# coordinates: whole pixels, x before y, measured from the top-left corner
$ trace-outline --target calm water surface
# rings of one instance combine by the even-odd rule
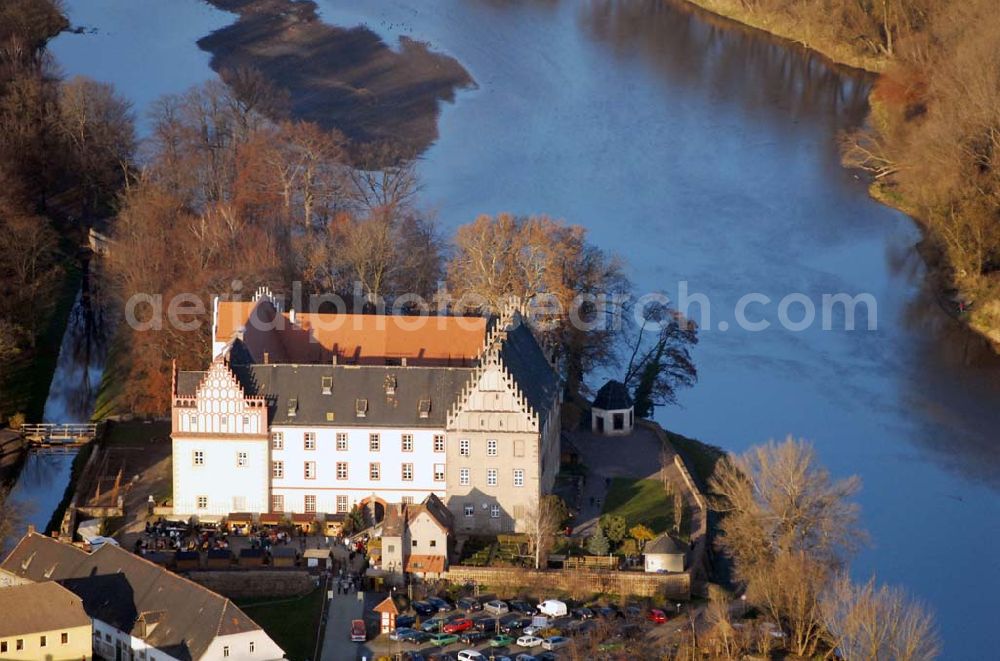
[[[439,140],[423,158],[424,199],[449,229],[483,212],[546,213],[588,226],[593,241],[624,256],[639,291],[663,290],[676,299],[679,280],[711,301],[711,319],[696,353],[701,383],[657,417],[669,428],[739,451],[752,444],[790,434],[811,439],[835,475],[862,475],[864,519],[874,542],[854,563],[856,574],[904,585],[936,608],[949,659],[977,659],[992,648],[1000,565],[994,548],[1000,539],[1000,365],[962,335],[921,290],[923,268],[912,247],[920,236],[910,219],[867,198],[864,184],[837,164],[836,135],[864,118],[867,78],[831,69],[816,58],[737,28],[720,27],[659,0],[604,0],[509,2],[502,0],[367,0],[363,3],[319,0],[326,20],[343,25],[366,24],[393,44],[400,35],[414,36],[459,59],[479,84],[443,110]],[[65,69],[114,82],[142,108],[155,96],[212,75],[193,41],[227,20],[194,0],[70,0],[71,19],[98,28],[98,36],[61,36],[53,46]],[[823,294],[870,292],[878,301],[878,330],[871,332],[734,331],[734,303],[748,292],[762,292],[775,302],[751,315],[775,320],[778,299],[800,291],[818,304]],[[158,16],[155,26],[129,7],[140,5]],[[135,65],[141,56],[149,76]]]

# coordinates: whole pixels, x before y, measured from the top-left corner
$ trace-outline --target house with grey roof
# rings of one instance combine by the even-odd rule
[[[529,507],[552,489],[559,464],[559,415],[562,394],[557,373],[529,327],[513,312],[502,319],[286,313],[263,292],[255,302],[215,304],[213,360],[205,371],[175,371],[172,388],[173,514],[209,518],[236,512],[308,515],[345,514],[357,505],[380,521],[390,503],[414,505],[435,496],[449,508],[456,531],[502,532],[518,530]]]
[[[284,658],[284,653],[259,626],[228,599],[116,546],[107,544],[90,554],[72,545],[30,531],[0,564],[0,585],[9,584],[15,587],[0,588],[0,592],[36,584],[55,583],[76,597],[92,623],[94,656],[111,659],[140,658],[150,661],[276,660]]]

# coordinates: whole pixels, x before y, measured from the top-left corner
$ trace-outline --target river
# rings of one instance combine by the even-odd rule
[[[656,417],[668,428],[734,450],[789,434],[810,439],[834,475],[861,475],[863,518],[873,540],[852,565],[856,575],[902,585],[935,607],[948,659],[979,659],[992,647],[1000,562],[992,548],[1000,539],[1000,363],[974,339],[961,332],[922,289],[924,268],[913,247],[920,235],[911,219],[868,198],[864,182],[839,166],[836,136],[864,119],[869,77],[829,66],[816,56],[755,33],[682,10],[663,0],[497,1],[319,0],[325,20],[344,25],[366,24],[393,45],[399,35],[411,36],[459,59],[479,84],[442,109],[439,140],[421,158],[422,198],[447,230],[487,212],[545,213],[587,226],[592,241],[624,256],[638,291],[664,291],[676,299],[680,282],[711,301],[711,317],[696,352],[700,383]],[[71,21],[97,27],[97,35],[64,35],[55,40],[52,50],[69,74],[86,74],[115,83],[143,109],[154,96],[212,75],[193,41],[227,20],[194,0],[68,0]],[[819,306],[823,294],[871,294],[877,302],[877,331],[821,330],[819,323],[799,332],[777,327],[777,301],[799,292]],[[755,291],[771,298],[771,305],[755,305],[748,316],[772,321],[771,329],[758,332],[738,330],[734,310],[739,298]],[[125,7],[156,7],[156,25]]]

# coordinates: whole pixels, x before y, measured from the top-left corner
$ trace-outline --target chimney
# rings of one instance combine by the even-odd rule
[[[296,313],[294,308],[290,308],[289,314],[290,322],[294,325],[296,322]]]
[[[407,359],[405,356],[401,358],[401,365],[402,367],[406,367],[407,365]]]
[[[32,534],[36,533],[36,528],[34,524],[29,523],[27,527],[27,534]]]
[[[263,363],[265,364],[269,364],[269,356],[270,358],[269,352],[264,352],[263,355]]]
[[[335,350],[332,354],[332,365],[337,367],[338,363],[338,355]]]

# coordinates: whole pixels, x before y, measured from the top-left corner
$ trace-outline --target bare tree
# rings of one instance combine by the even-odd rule
[[[932,615],[922,603],[910,599],[903,590],[886,586],[877,586],[873,578],[862,584],[854,584],[846,574],[842,574],[833,583],[820,600],[822,615],[832,652],[845,661],[859,661],[873,659],[893,659],[897,661],[927,661],[936,657],[940,649]]]
[[[535,569],[541,568],[542,562],[547,556],[549,550],[565,516],[565,509],[557,496],[547,495],[539,498],[535,505],[525,513],[525,528],[529,541],[529,551],[533,557]]]

